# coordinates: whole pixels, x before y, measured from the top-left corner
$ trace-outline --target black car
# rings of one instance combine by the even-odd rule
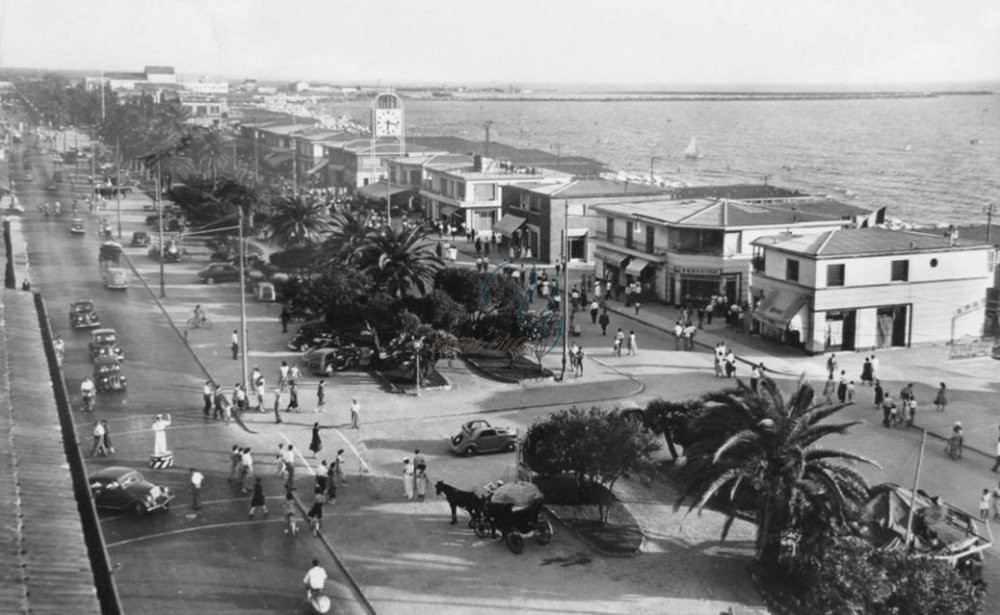
[[[100,319],[95,310],[92,300],[76,300],[70,306],[69,317],[72,329],[86,329],[97,328],[101,326]]]
[[[167,509],[169,503],[174,497],[168,487],[155,485],[149,482],[136,470],[119,466],[112,466],[100,470],[89,477],[90,490],[97,508],[110,510],[127,511],[138,517],[158,509]]]
[[[238,281],[240,276],[240,271],[238,266],[226,263],[213,263],[206,268],[198,272],[198,277],[205,283],[210,285],[219,282],[225,282]]]
[[[299,352],[309,350],[337,337],[332,328],[328,323],[322,320],[314,320],[303,323],[287,344],[288,349]]]

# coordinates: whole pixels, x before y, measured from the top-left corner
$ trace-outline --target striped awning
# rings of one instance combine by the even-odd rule
[[[770,291],[752,315],[754,319],[779,329],[785,329],[791,320],[802,308],[808,300],[807,296],[787,291]]]
[[[507,214],[500,221],[495,224],[493,230],[507,236],[509,236],[525,222],[525,218]]]

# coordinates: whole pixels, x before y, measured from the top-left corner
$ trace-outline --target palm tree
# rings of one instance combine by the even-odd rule
[[[211,179],[214,191],[218,178],[222,175],[231,167],[230,145],[221,133],[217,130],[202,130],[194,133],[191,145],[191,150],[195,168],[199,171],[203,179]]]
[[[684,473],[684,493],[678,507],[688,498],[698,498],[689,508],[701,510],[712,500],[726,510],[727,518],[722,535],[724,539],[739,510],[752,511],[757,524],[756,553],[758,561],[774,564],[797,551],[815,547],[824,537],[845,530],[849,517],[867,498],[869,485],[858,472],[839,462],[879,464],[867,458],[850,452],[815,445],[818,440],[831,434],[845,434],[850,427],[861,422],[829,423],[823,422],[845,406],[814,405],[812,387],[800,380],[797,391],[786,402],[772,379],[763,378],[757,393],[740,383],[738,388],[703,396],[704,409],[691,420],[691,435],[694,443],[685,451],[688,461]]]
[[[287,248],[304,247],[317,243],[330,226],[324,218],[326,207],[323,202],[298,196],[286,196],[279,198],[276,202],[276,211],[270,221],[270,238],[283,247]]]
[[[330,231],[320,247],[316,264],[316,268],[321,270],[348,265],[360,265],[365,253],[369,236],[373,231],[369,223],[371,218],[370,214],[366,212],[345,211],[333,215],[330,224]]]
[[[364,249],[365,254],[364,261],[376,281],[376,285],[395,297],[399,298],[412,289],[422,294],[426,294],[433,288],[434,277],[444,266],[443,261],[436,255],[428,232],[415,227],[397,232],[393,227],[387,226],[377,232],[369,234]]]

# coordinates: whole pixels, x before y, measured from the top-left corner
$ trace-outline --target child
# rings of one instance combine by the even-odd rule
[[[916,400],[912,397],[906,402],[907,406],[907,425],[911,426],[913,425],[917,404]]]
[[[980,501],[979,508],[980,518],[985,521],[988,521],[990,509],[991,497],[989,489],[983,489]]]
[[[622,344],[622,340],[616,336],[613,343],[613,356],[617,357],[621,357]]]
[[[847,403],[853,403],[854,398],[855,394],[855,385],[854,381],[849,381],[847,389]]]

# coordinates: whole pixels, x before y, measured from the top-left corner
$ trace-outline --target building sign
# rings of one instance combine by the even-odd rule
[[[677,274],[686,275],[716,276],[722,275],[722,269],[702,268],[674,268],[674,272]]]

